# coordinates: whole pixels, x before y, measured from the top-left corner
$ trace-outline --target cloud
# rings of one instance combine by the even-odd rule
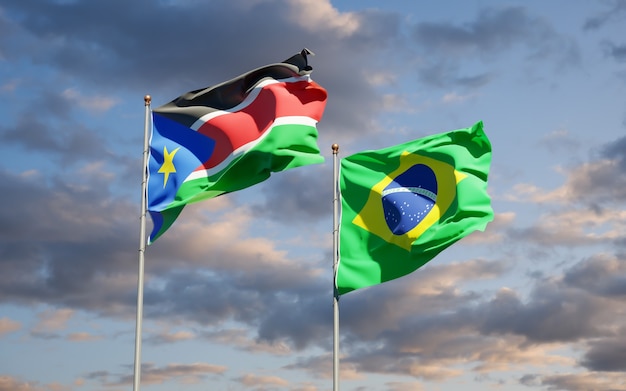
[[[104,183],[98,187],[80,186],[78,177],[73,178],[79,183],[68,183],[58,179],[48,178],[53,187],[35,176],[22,177],[0,172],[1,182],[5,188],[3,193],[22,201],[11,208],[4,208],[0,215],[0,220],[5,228],[2,232],[0,266],[0,287],[5,298],[18,298],[23,303],[44,301],[49,304],[63,308],[88,308],[97,310],[97,305],[116,307],[116,300],[132,306],[132,286],[136,284],[136,271],[128,262],[128,252],[137,246],[132,233],[137,230],[128,219],[135,207],[123,202],[113,202]],[[41,325],[43,330],[49,330],[54,320],[67,311],[44,313]],[[120,283],[126,284],[128,295],[120,289]],[[37,237],[37,242],[33,245],[32,237]]]
[[[262,203],[255,203],[252,207],[252,212],[257,216],[266,216],[274,220],[289,224],[295,227],[301,227],[309,224],[313,221],[326,220],[332,216],[332,173],[327,164],[326,167],[313,166],[308,170],[297,169],[274,175],[260,188],[260,192],[264,195]]]
[[[145,302],[144,312],[148,318],[182,318],[205,325],[221,323],[230,319],[250,325],[257,325],[260,340],[280,342],[283,337],[301,348],[312,343],[323,334],[331,316],[320,299],[331,287],[324,283],[316,258],[305,263],[296,262],[270,240],[249,235],[251,217],[244,207],[233,209],[219,217],[214,211],[209,216],[194,212],[213,208],[213,204],[206,203],[188,207],[188,214],[161,240],[148,248],[149,265],[146,269]],[[136,269],[133,262],[128,262],[129,254],[136,254],[136,220],[132,219],[134,207],[126,202],[113,202],[105,187],[95,188],[79,185],[80,177],[74,177],[75,184],[57,180],[53,191],[34,177],[22,178],[0,172],[8,193],[24,202],[19,207],[4,209],[0,217],[4,231],[0,267],[0,286],[4,298],[19,297],[22,302],[44,300],[50,305],[123,317],[134,316],[136,300]],[[48,333],[57,330],[70,315],[67,311],[50,311],[42,314],[42,321],[36,330],[41,337],[54,337]],[[300,302],[298,314],[291,312],[294,300]],[[32,235],[38,237],[37,246],[32,246]],[[292,313],[293,317],[285,318],[284,313]]]
[[[245,386],[249,387],[270,386],[275,386],[284,387],[289,385],[289,382],[284,379],[277,376],[273,376],[265,375],[262,376],[253,374],[246,374],[236,379],[236,380]]]
[[[618,372],[623,372],[626,368],[626,345],[622,339],[618,337],[616,338],[607,338],[603,340],[591,342],[589,350],[585,354],[582,364],[587,368],[593,371]]]
[[[565,187],[568,191],[568,195],[570,199],[581,202],[598,203],[605,201],[617,201],[626,197],[626,176],[622,173],[618,160],[601,160],[596,162],[585,164],[579,167],[575,170],[571,170]]]
[[[595,244],[609,244],[620,238],[626,215],[626,211],[616,211],[603,210],[599,211],[577,208],[543,214],[534,224],[527,228],[520,229],[516,228],[509,231],[509,238],[517,240],[526,240],[538,245],[547,246],[569,246],[576,247]]]
[[[78,159],[92,158],[99,155],[102,156],[103,152],[101,148],[103,144],[96,135],[81,125],[64,127],[60,128],[57,132],[35,118],[31,116],[24,116],[20,120],[15,128],[9,129],[5,128],[0,130],[1,134],[0,137],[4,142],[13,143],[22,147],[27,150],[39,152],[48,152],[61,158],[66,161],[74,161]],[[41,130],[48,128],[51,132],[42,133]]]
[[[192,384],[197,383],[205,379],[209,376],[216,375],[221,376],[229,369],[224,366],[200,362],[188,364],[173,363],[160,367],[152,363],[148,363],[144,362],[141,366],[141,378],[142,384],[163,384],[171,382],[179,384]],[[87,374],[85,378],[92,380],[99,380],[106,386],[120,386],[132,384],[133,380],[133,375],[118,375],[105,371],[98,371]]]
[[[67,323],[74,315],[74,310],[67,308],[55,310],[45,310],[38,314],[39,322],[34,326],[33,330],[40,332],[59,331],[65,329]]]
[[[491,70],[483,70],[475,75],[463,76],[459,73],[459,65],[473,58],[477,62],[487,66],[488,61],[504,50],[514,52],[518,49],[525,49],[524,61],[553,59],[562,71],[564,65],[571,66],[580,62],[580,54],[575,43],[557,32],[544,20],[531,14],[524,6],[485,8],[480,11],[474,20],[461,25],[455,25],[445,22],[418,22],[412,29],[411,38],[424,50],[423,62],[420,68],[420,80],[428,85],[442,87],[453,85],[463,85],[474,88],[480,85],[486,85],[494,76]]]
[[[552,374],[539,377],[540,384],[549,388],[547,389],[558,391],[582,391],[595,390],[618,391],[622,391],[626,390],[626,383],[620,374],[609,374],[598,372],[588,372],[586,373],[578,373]]]
[[[421,391],[425,390],[424,386],[421,383],[417,382],[391,382],[387,383],[388,388],[389,386],[389,391]]]
[[[117,104],[117,100],[115,98],[100,96],[87,97],[82,95],[80,92],[72,88],[68,88],[62,92],[62,96],[78,106],[88,110],[94,113],[101,113],[107,111]]]
[[[612,161],[616,161],[620,168],[626,170],[626,136],[625,136],[618,139],[613,142],[608,143],[603,146],[601,150],[601,156],[605,157]]]
[[[497,9],[485,9],[479,13],[475,21],[467,23],[463,26],[455,26],[443,23],[424,22],[415,26],[412,37],[427,48],[442,53],[452,54],[478,52],[487,52],[510,47],[510,45],[528,40],[533,41],[539,36],[547,32],[547,27],[540,20],[530,17],[524,7],[510,7]],[[532,35],[526,35],[532,31]]]
[[[324,353],[315,356],[311,356],[304,358],[297,358],[293,364],[286,365],[285,368],[293,370],[298,369],[303,369],[310,373],[313,378],[332,379],[333,367],[333,355]],[[355,366],[350,360],[346,360],[346,356],[340,356],[340,368],[342,381],[357,380],[363,379],[365,378],[364,374],[360,373]]]
[[[223,366],[204,363],[194,363],[190,364],[169,364],[164,367],[159,368],[151,364],[142,364],[142,380],[147,384],[159,384],[179,378],[179,382],[190,383],[194,383],[198,382],[207,375],[212,374],[216,374],[220,375],[226,372],[227,368]]]
[[[617,62],[622,62],[620,63],[626,62],[626,44],[615,44],[609,41],[604,41],[602,45],[606,56],[613,59]]]
[[[360,30],[366,27],[361,24],[365,21],[356,13],[341,13],[328,2],[321,2],[313,0],[295,0],[290,3],[291,17],[301,26],[314,33],[318,31],[320,26],[324,26],[335,31],[339,37],[349,37],[354,34],[358,34]]]
[[[20,322],[15,321],[7,317],[4,317],[0,318],[0,337],[5,335],[16,331],[21,329],[22,326]]]
[[[506,231],[512,227],[517,217],[516,212],[502,212],[500,213],[496,213],[493,221],[488,224],[484,232],[477,231],[464,238],[463,243],[468,244],[477,244],[496,243],[501,242],[506,239]]]
[[[626,12],[626,2],[623,0],[616,0],[611,2],[606,2],[607,5],[613,5],[608,10],[598,13],[594,16],[588,17],[585,22],[583,26],[583,30],[596,30],[603,27],[606,24],[620,19],[620,15]]]
[[[44,391],[45,388],[34,382],[24,382],[17,378],[10,376],[4,375],[0,375],[0,391]]]
[[[380,104],[381,96],[374,83],[368,83],[368,74],[380,72],[373,61],[374,54],[389,47],[389,42],[400,43],[399,15],[380,11],[340,12],[327,1],[221,1],[204,3],[166,2],[159,3],[140,1],[129,4],[115,0],[104,5],[79,2],[41,3],[31,0],[4,6],[11,20],[19,20],[19,37],[28,37],[30,50],[21,48],[13,55],[41,69],[41,74],[51,75],[46,79],[68,79],[72,81],[70,90],[65,87],[65,103],[86,105],[88,109],[104,110],[124,102],[116,97],[123,93],[143,91],[152,95],[154,105],[160,105],[185,92],[228,80],[255,67],[284,60],[305,46],[317,54],[309,60],[314,69],[313,78],[329,91],[329,104],[320,127],[321,140],[326,144],[348,140],[346,136],[376,132],[368,125],[383,108]],[[207,40],[200,51],[189,37],[195,34],[206,36],[228,36],[229,40]],[[402,57],[388,63],[386,73],[393,76],[402,66]],[[169,29],[159,27],[168,25],[172,19],[185,20],[185,29]],[[89,29],[82,28],[84,21],[89,21]],[[113,10],[124,8],[124,16]],[[91,88],[98,93],[87,93]]]
[[[445,104],[449,104],[458,103],[471,99],[475,96],[475,94],[461,95],[460,95],[455,92],[450,92],[452,93],[445,94],[442,98],[442,102]]]
[[[576,366],[575,359],[561,352],[570,343],[583,348],[585,341],[590,341],[592,349],[585,353],[583,363],[598,371],[602,359],[606,362],[620,349],[607,350],[615,331],[624,327],[625,323],[612,317],[613,309],[622,294],[610,288],[617,285],[626,274],[616,259],[600,257],[575,263],[563,272],[562,278],[536,279],[528,298],[509,288],[503,288],[493,296],[463,291],[459,283],[469,284],[498,270],[494,278],[502,272],[501,265],[486,262],[462,263],[448,266],[430,265],[409,278],[399,280],[394,284],[377,286],[375,295],[370,288],[352,296],[346,295],[341,311],[348,320],[342,322],[342,351],[348,355],[341,359],[362,372],[407,375],[426,380],[442,380],[462,375],[454,366],[471,364],[472,370],[478,373],[540,370],[537,380],[550,377],[550,369],[543,373],[543,368],[558,366]],[[612,276],[615,282],[605,290],[593,281],[606,281],[604,276]]]
[[[306,46],[318,54],[310,59],[314,79],[329,90],[329,105],[319,127],[321,152],[329,158],[331,143],[340,143],[342,152],[359,149],[375,138],[387,142],[398,127],[390,116],[410,116],[411,123],[460,116],[471,98],[473,109],[497,80],[519,72],[547,72],[545,65],[578,64],[578,45],[528,6],[486,8],[455,23],[377,10],[344,13],[325,0],[177,2],[46,2],[23,0],[2,6],[0,17],[0,54],[10,74],[0,89],[7,102],[0,137],[13,161],[0,174],[4,206],[0,214],[0,296],[10,305],[47,304],[33,335],[63,341],[93,341],[101,335],[72,327],[82,312],[128,322],[135,320],[141,140],[144,92],[152,94],[157,105],[188,91],[225,80],[255,67],[282,60]],[[496,203],[527,200],[514,211],[504,205],[485,233],[473,235],[416,273],[396,281],[345,295],[341,300],[342,378],[362,381],[370,374],[391,375],[390,390],[427,388],[423,383],[476,375],[477,382],[499,384],[506,375],[530,386],[565,390],[622,389],[618,372],[623,365],[620,337],[626,325],[614,312],[624,295],[623,255],[609,253],[623,243],[626,154],[625,137],[600,147],[590,161],[557,168],[564,177],[561,185],[520,184],[509,198],[493,198]],[[332,282],[330,241],[318,227],[331,219],[332,175],[328,164],[282,173],[255,188],[187,207],[170,231],[146,250],[145,313],[148,344],[170,344],[206,341],[258,357],[267,355],[290,363],[285,369],[306,371],[316,379],[328,379],[331,371]],[[316,390],[314,383],[295,384],[290,378],[248,373],[224,379],[230,368],[209,363],[145,365],[144,380],[153,384],[187,384],[212,378],[269,389]],[[547,134],[540,143],[557,152],[580,151],[574,128]],[[131,381],[126,368],[118,373],[97,370],[84,377],[102,387],[127,386]],[[0,390],[51,389],[69,386],[36,383],[0,376]],[[24,326],[10,318],[1,318],[0,335],[19,330]],[[621,60],[622,44],[608,41],[607,58]],[[185,28],[165,28],[174,20],[185,20]],[[420,88],[415,81],[441,88],[436,91]],[[460,112],[439,111],[452,102]],[[419,97],[432,112],[410,102]],[[123,108],[137,103],[137,112]],[[523,66],[507,68],[509,60]],[[596,247],[605,252],[588,256]],[[207,37],[199,47],[195,37]]]
[[[75,342],[86,342],[95,341],[103,339],[103,337],[102,336],[94,335],[90,333],[84,332],[73,332],[75,333],[71,333],[67,336],[67,340]]]
[[[626,288],[624,284],[626,276],[626,268],[620,258],[603,253],[600,253],[581,261],[567,271],[564,276],[564,282],[570,285],[575,286],[588,292],[602,297],[618,299],[626,295]]]
[[[547,149],[552,153],[556,151],[576,151],[581,147],[580,143],[568,130],[562,129],[558,129],[547,134],[542,138],[540,142],[540,146]]]
[[[174,343],[182,341],[191,340],[197,337],[193,332],[180,330],[175,332],[167,331],[156,333],[146,338],[145,339],[147,343],[161,344],[168,343]]]
[[[0,85],[0,92],[5,93],[11,93],[15,92],[16,89],[19,84],[19,80],[15,79],[13,80],[9,80],[4,83],[5,84]]]
[[[511,333],[524,336],[530,341],[543,342],[556,342],[575,341],[583,337],[602,336],[604,327],[596,323],[593,319],[598,319],[605,308],[599,301],[588,295],[574,290],[559,289],[555,283],[545,282],[536,286],[532,293],[532,301],[526,304],[512,292],[505,290],[501,291],[494,299],[480,308],[479,313],[484,311],[481,327],[481,331],[487,334],[504,335]]]
[[[584,205],[591,209],[598,215],[605,215],[604,207],[611,209],[611,214],[616,212],[611,208],[626,197],[626,177],[623,170],[626,166],[626,156],[624,146],[626,146],[626,138],[621,138],[615,141],[607,143],[600,148],[598,156],[593,160],[581,163],[568,168],[559,167],[558,171],[565,176],[565,184],[552,190],[543,189],[531,184],[519,184],[513,187],[514,193],[507,196],[509,200],[539,203],[563,203]],[[595,219],[599,216],[580,217],[584,219]]]
[[[251,329],[247,328],[231,328],[229,329],[209,330],[203,331],[201,336],[206,339],[213,342],[234,347],[241,350],[249,352],[257,353],[261,352],[268,353],[275,356],[284,356],[294,353],[288,344],[280,340],[270,341],[262,340],[257,337],[255,338],[250,336]]]

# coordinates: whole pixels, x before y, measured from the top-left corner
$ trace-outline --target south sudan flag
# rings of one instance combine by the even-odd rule
[[[326,90],[309,77],[312,70],[307,61],[307,49],[283,62],[261,67],[218,85],[187,93],[152,111],[153,124],[150,145],[149,174],[147,197],[148,207],[154,226],[148,242],[153,242],[173,224],[185,205],[246,188],[266,180],[273,173],[296,167],[324,162],[317,144],[317,122],[322,118],[327,98]]]

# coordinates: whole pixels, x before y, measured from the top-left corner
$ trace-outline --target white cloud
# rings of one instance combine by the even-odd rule
[[[69,88],[63,91],[62,96],[66,99],[91,112],[98,113],[106,112],[118,103],[116,99],[114,98],[99,95],[85,96],[77,90],[72,88]]]
[[[451,92],[444,95],[441,100],[442,103],[446,104],[461,103],[466,101],[476,96],[476,94],[474,94],[460,95],[455,92]]]
[[[349,36],[356,32],[360,27],[360,23],[358,17],[353,13],[342,13],[332,6],[330,2],[326,0],[292,0],[292,16],[300,26],[312,32],[331,29],[335,31],[339,38]]]
[[[240,382],[246,386],[251,387],[257,387],[260,385],[283,386],[288,386],[289,382],[284,379],[277,376],[259,375],[250,374],[246,374],[239,379]]]

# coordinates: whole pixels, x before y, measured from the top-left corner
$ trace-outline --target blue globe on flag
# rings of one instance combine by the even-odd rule
[[[412,166],[394,179],[383,191],[382,196],[382,201],[385,220],[389,228],[394,235],[403,235],[415,228],[428,214],[432,209],[436,202],[438,186],[435,173],[431,168],[423,164],[417,164]]]

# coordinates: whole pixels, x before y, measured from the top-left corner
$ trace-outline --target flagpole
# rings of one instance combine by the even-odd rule
[[[150,111],[151,99],[150,95],[145,95],[144,99],[145,105],[145,111],[143,157],[143,170],[141,190],[140,238],[139,253],[139,264],[137,296],[136,330],[135,341],[134,378],[133,391],[139,391],[140,387],[141,357],[141,334],[142,328],[143,306],[144,265],[144,258],[146,246],[146,224],[147,202],[146,198],[147,194],[147,184],[148,176],[147,171],[149,151],[150,119]]]
[[[334,196],[333,203],[333,391],[339,391],[339,296],[336,284],[336,277],[338,262],[338,201],[338,193],[339,189],[338,178],[338,156],[339,144],[332,144],[333,158],[333,178],[334,188],[333,192]]]

